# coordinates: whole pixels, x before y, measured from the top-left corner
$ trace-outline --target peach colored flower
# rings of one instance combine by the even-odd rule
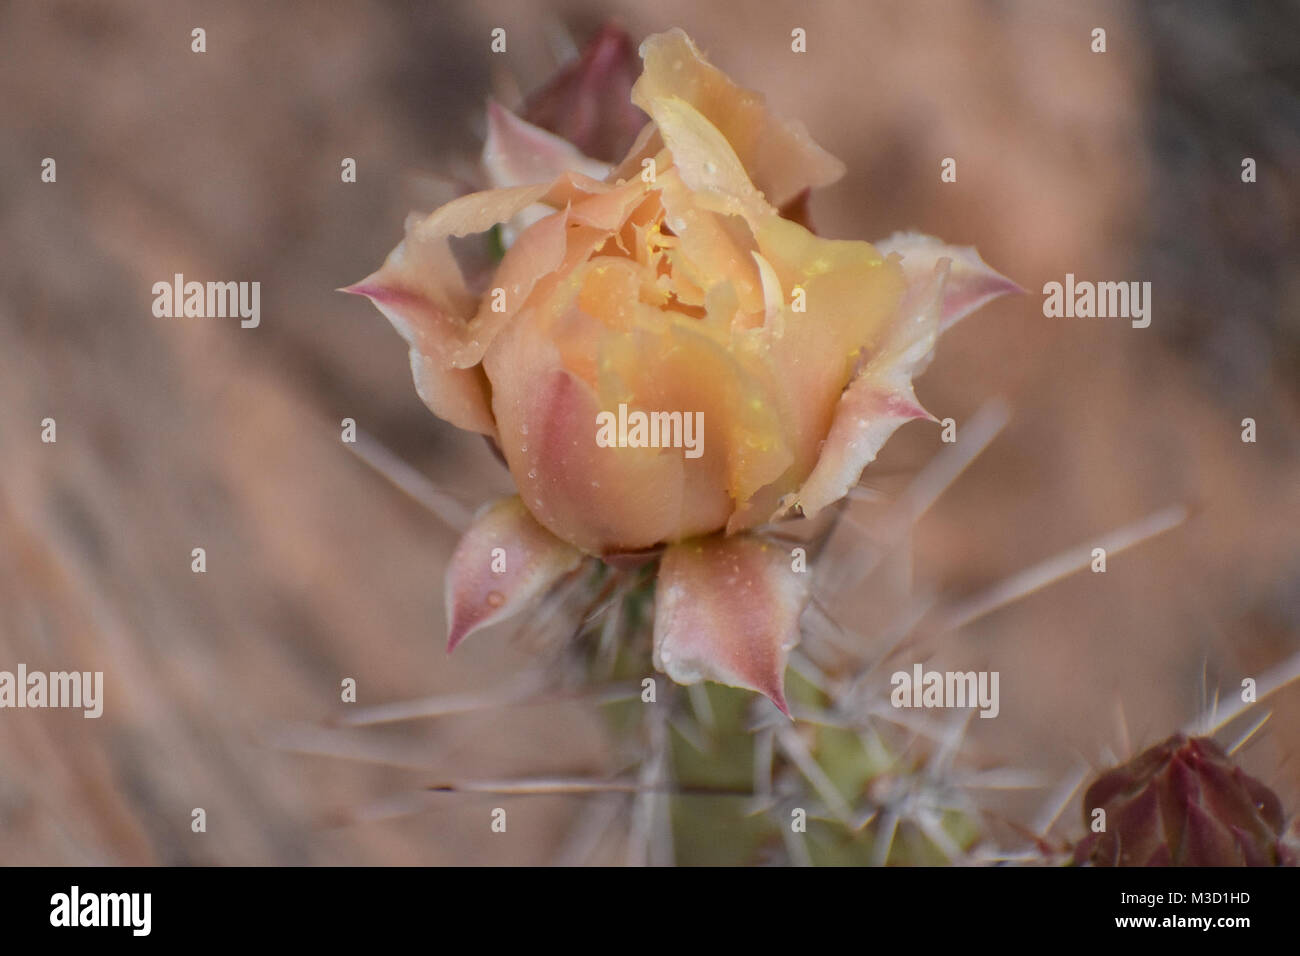
[[[785,550],[761,534],[763,527],[788,516],[812,515],[844,496],[898,425],[927,417],[911,387],[943,329],[994,297],[1017,288],[968,249],[905,233],[875,244],[821,238],[779,211],[843,174],[843,165],[815,144],[800,125],[773,117],[759,95],[737,86],[705,60],[683,31],[647,38],[631,101],[651,118],[626,157],[610,171],[566,141],[493,105],[483,163],[492,187],[407,222],[406,237],[377,272],[348,290],[368,296],[408,341],[416,389],[436,415],[495,440],[519,489],[519,498],[486,509],[460,542],[447,575],[449,644],[513,612],[576,567],[584,554],[601,558],[662,549],[655,603],[654,662],[679,683],[708,679],[761,691],[785,710],[782,683],[786,654],[795,643],[807,589]],[[703,414],[703,453],[693,459],[675,447],[604,447],[597,443],[597,416],[620,408]],[[469,275],[457,243],[505,226],[511,245],[490,275]],[[505,572],[491,568],[493,548],[506,550]]]

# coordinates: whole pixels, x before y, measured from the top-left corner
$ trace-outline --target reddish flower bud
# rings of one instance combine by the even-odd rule
[[[521,117],[529,123],[556,134],[574,145],[586,156],[612,163],[622,158],[631,147],[638,133],[650,118],[631,103],[631,89],[641,72],[641,62],[632,39],[614,24],[608,23],[591,39],[578,60],[563,69],[528,99]]]
[[[1277,796],[1265,785],[1241,771],[1212,738],[1188,738],[1179,733],[1097,778],[1084,795],[1083,810],[1085,825],[1091,827],[1098,809],[1105,810],[1104,831],[1094,833],[1075,847],[1075,863],[1105,866],[1258,866],[1295,865],[1295,853],[1285,842],[1283,813]]]

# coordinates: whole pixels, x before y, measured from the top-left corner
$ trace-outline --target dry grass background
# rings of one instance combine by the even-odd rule
[[[492,711],[362,734],[328,729],[342,677],[356,677],[363,704],[492,685],[528,664],[502,628],[443,655],[441,576],[453,535],[352,456],[338,440],[344,415],[471,504],[509,487],[482,444],[433,420],[413,394],[402,343],[372,308],[332,291],[380,263],[420,191],[420,174],[473,151],[487,92],[536,86],[554,66],[552,38],[617,17],[634,36],[680,24],[738,80],[762,90],[849,165],[848,177],[813,202],[822,232],[870,239],[909,226],[979,246],[987,260],[1031,290],[1064,276],[1154,281],[1154,325],[1141,332],[1121,321],[1044,319],[1038,294],[995,304],[950,334],[918,391],[932,411],[962,421],[995,394],[1012,403],[1013,422],[916,528],[916,574],[956,596],[975,591],[1022,567],[1177,501],[1196,506],[1183,528],[979,621],[944,644],[942,660],[1002,671],[1002,716],[975,726],[975,746],[1016,766],[1055,773],[1121,745],[1120,704],[1135,745],[1164,737],[1201,707],[1201,668],[1227,690],[1300,648],[1300,430],[1296,426],[1298,141],[1295,7],[1236,15],[1227,3],[1143,8],[1111,3],[615,3],[320,4],[11,2],[0,6],[0,252],[0,668],[104,670],[108,703],[98,722],[54,710],[0,712],[0,861],[7,863],[541,863],[551,859],[585,803],[574,798],[412,797],[417,787],[443,777],[603,771],[610,762],[599,719],[578,704]],[[153,318],[151,285],[179,271],[191,279],[261,280],[263,324]],[[1278,699],[1272,724],[1243,752],[1243,763],[1300,810],[1300,687]],[[937,433],[912,425],[886,449],[873,484],[892,489],[940,448]],[[371,806],[420,811],[340,826],[339,811]],[[487,809],[509,806],[509,835],[489,834]],[[508,28],[509,56],[488,56],[491,27]],[[1239,183],[1240,156],[1259,158],[1259,184]],[[1109,53],[1088,52],[1091,27],[1108,28]],[[808,30],[809,54],[789,53],[790,27]],[[958,158],[958,183],[939,184],[941,157]],[[359,182],[339,183],[341,157],[358,159]],[[1259,421],[1259,444],[1241,444],[1239,420]],[[38,181],[42,157],[57,158],[58,184]],[[189,52],[192,27],[207,29],[208,53]],[[45,416],[58,420],[58,444],[38,441]],[[206,808],[208,833],[190,833],[191,808]],[[207,548],[208,573],[190,573],[194,546]],[[317,756],[277,748],[288,737]]]

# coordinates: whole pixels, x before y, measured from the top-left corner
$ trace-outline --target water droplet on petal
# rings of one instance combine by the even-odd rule
[[[486,595],[486,603],[493,608],[500,608],[505,602],[505,597],[502,592],[493,590]]]

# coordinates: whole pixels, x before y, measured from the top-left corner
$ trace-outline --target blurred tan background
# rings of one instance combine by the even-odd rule
[[[983,2],[597,3],[104,3],[21,0],[0,5],[0,251],[0,668],[105,670],[106,712],[0,711],[0,863],[542,863],[555,860],[594,802],[584,797],[419,796],[418,787],[449,777],[606,773],[613,763],[599,720],[581,704],[502,709],[358,732],[334,728],[341,679],[356,678],[361,705],[496,685],[528,665],[502,627],[445,656],[440,580],[455,535],[349,453],[338,438],[344,416],[471,506],[510,487],[481,441],[434,420],[414,395],[403,344],[371,306],[332,291],[370,272],[396,242],[425,175],[473,157],[486,95],[536,88],[568,48],[613,16],[635,37],[678,24],[723,68],[806,126],[850,171],[812,205],[821,232],[867,239],[912,227],[971,245],[1031,293],[987,308],[949,334],[917,392],[932,412],[962,422],[992,396],[1011,403],[1012,422],[918,525],[915,575],[954,599],[1174,502],[1194,509],[1184,526],[1111,560],[1107,575],[1078,574],[949,636],[944,660],[1002,670],[1002,716],[972,729],[980,752],[1051,776],[1123,748],[1120,707],[1134,747],[1163,738],[1202,708],[1201,671],[1226,693],[1300,649],[1300,255],[1300,75],[1296,5]],[[1082,279],[1152,281],[1153,323],[1143,331],[1121,320],[1045,319],[1039,289],[1070,272]],[[244,331],[235,320],[155,319],[150,286],[180,271],[188,279],[262,282],[262,326]],[[1300,686],[1277,697],[1272,721],[1241,754],[1244,765],[1300,810]],[[941,448],[936,429],[904,429],[878,462],[879,486],[895,487]],[[509,807],[508,835],[490,834],[487,812]],[[508,54],[488,54],[494,26],[507,28]],[[1258,183],[1240,183],[1241,157],[1258,160]],[[808,54],[789,51],[794,26],[808,30]],[[341,158],[357,159],[358,182],[340,183]],[[956,157],[958,182],[940,183],[939,162]],[[1258,421],[1258,444],[1239,441],[1244,416]],[[42,418],[57,419],[58,443],[40,443]],[[1090,53],[1090,30],[1107,29],[1108,52]],[[207,574],[190,572],[190,550],[207,549]],[[190,833],[193,807],[207,810],[208,833]],[[57,184],[39,181],[45,156],[57,159]],[[195,26],[207,30],[207,53],[189,51]]]

